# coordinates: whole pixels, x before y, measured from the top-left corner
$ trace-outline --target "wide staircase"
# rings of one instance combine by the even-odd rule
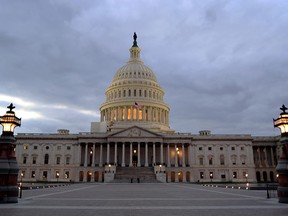
[[[116,173],[114,177],[114,181],[112,182],[119,183],[132,183],[130,182],[137,183],[158,183],[158,181],[156,179],[156,175],[155,175],[152,167],[117,167],[116,169]]]

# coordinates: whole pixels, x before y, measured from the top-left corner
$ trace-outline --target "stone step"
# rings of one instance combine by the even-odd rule
[[[155,183],[159,182],[156,179],[156,175],[155,175],[152,167],[117,167],[113,182],[122,182],[131,183],[132,178],[133,179],[133,183],[141,182],[150,183]]]

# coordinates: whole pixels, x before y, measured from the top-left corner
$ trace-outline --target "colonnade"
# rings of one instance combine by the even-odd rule
[[[266,147],[262,147],[256,146],[258,147],[253,147],[254,149],[254,154],[256,153],[257,156],[255,158],[255,165],[261,167],[274,167],[276,164],[274,151],[275,147],[273,148],[272,146]]]
[[[158,142],[112,142],[108,143],[82,143],[82,145],[79,145],[79,161],[82,166],[97,166],[101,167],[105,164],[112,164],[123,167],[128,166],[138,166],[136,167],[146,166],[144,167],[159,165],[161,164],[169,167],[173,166],[176,167],[180,166],[185,167],[188,162],[191,166],[190,156],[191,158],[191,145],[182,143],[174,144],[170,144]]]
[[[157,107],[147,106],[141,106],[141,108],[137,108],[133,105],[134,106],[122,106],[112,107],[101,110],[101,122],[106,121],[141,121],[156,122],[164,124],[169,125],[169,111],[165,109]]]

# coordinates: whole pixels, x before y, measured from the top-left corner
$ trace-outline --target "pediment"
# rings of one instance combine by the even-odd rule
[[[109,135],[109,137],[142,137],[149,137],[151,138],[155,137],[160,137],[162,136],[158,134],[145,129],[137,126],[133,126],[131,127],[117,132]]]

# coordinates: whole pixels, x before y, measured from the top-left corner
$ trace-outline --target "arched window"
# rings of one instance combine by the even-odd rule
[[[44,159],[44,164],[49,164],[49,155],[47,154],[45,154]]]

